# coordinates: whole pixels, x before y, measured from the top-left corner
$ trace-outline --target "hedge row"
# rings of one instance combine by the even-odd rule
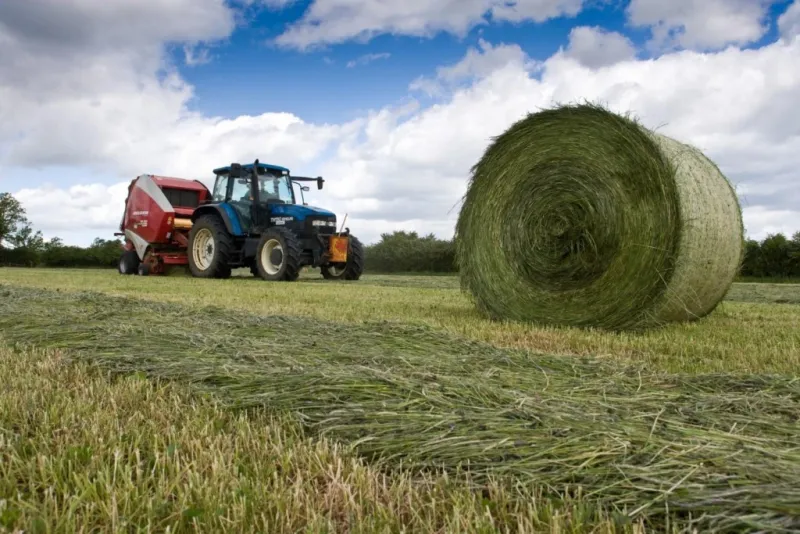
[[[13,249],[6,249],[0,248],[0,265],[4,266],[27,267],[43,266],[48,267],[78,267],[85,268],[89,267],[112,268],[117,266],[121,250],[121,242],[117,240],[105,240],[97,239],[90,247],[83,247],[56,245],[46,246],[40,249],[21,247]]]
[[[745,248],[745,257],[741,271],[741,276],[761,278],[795,278],[800,277],[800,232],[796,232],[791,239],[781,234],[770,235],[760,242],[753,240],[747,240]]]
[[[456,272],[455,253],[453,242],[439,239],[432,235],[421,237],[415,232],[396,231],[390,234],[383,234],[379,242],[366,248],[366,270],[373,272],[391,273],[396,272],[428,272],[437,273]]]

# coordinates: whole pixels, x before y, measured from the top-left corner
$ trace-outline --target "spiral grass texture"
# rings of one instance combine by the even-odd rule
[[[737,196],[720,169],[697,149],[646,129],[633,119],[590,104],[559,107],[527,115],[494,139],[473,170],[456,227],[456,256],[463,288],[472,294],[478,308],[489,317],[549,324],[610,329],[644,329],[671,322],[697,319],[710,313],[726,295],[739,269],[743,251],[743,224]]]

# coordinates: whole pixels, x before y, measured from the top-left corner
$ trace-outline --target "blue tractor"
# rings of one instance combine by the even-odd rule
[[[337,232],[336,215],[328,210],[309,206],[305,203],[302,192],[310,190],[302,182],[316,182],[318,190],[323,188],[323,177],[312,178],[291,176],[289,170],[280,166],[256,162],[243,165],[236,163],[214,170],[216,178],[210,201],[200,205],[193,211],[187,251],[189,268],[193,276],[208,278],[228,278],[233,268],[249,268],[252,274],[268,281],[295,281],[304,265],[319,268],[325,279],[359,280],[364,268],[364,251],[361,242],[349,233],[349,228]],[[298,204],[293,184],[300,185],[301,200]]]

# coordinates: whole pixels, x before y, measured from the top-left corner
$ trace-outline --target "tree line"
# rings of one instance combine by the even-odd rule
[[[65,246],[59,237],[45,242],[40,231],[34,231],[21,204],[8,193],[0,193],[0,266],[94,267],[107,268],[116,267],[120,255],[122,242],[117,239],[106,240],[98,238],[88,247]],[[457,272],[454,241],[440,239],[431,234],[421,236],[416,232],[397,231],[382,234],[379,242],[365,247],[367,271],[375,273],[453,273]],[[745,241],[745,255],[740,273],[742,277],[763,278],[800,278],[800,232],[796,232],[791,238],[778,234],[771,235],[760,241],[749,239]]]

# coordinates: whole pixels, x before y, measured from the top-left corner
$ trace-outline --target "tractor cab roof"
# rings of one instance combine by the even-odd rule
[[[281,174],[289,174],[289,169],[281,166],[263,163],[259,163],[257,172],[261,175],[263,171],[271,170],[269,171],[275,171]],[[231,166],[225,166],[213,170],[214,174],[218,175],[230,173]],[[254,163],[240,165],[242,168],[248,171],[252,170],[254,166]]]

